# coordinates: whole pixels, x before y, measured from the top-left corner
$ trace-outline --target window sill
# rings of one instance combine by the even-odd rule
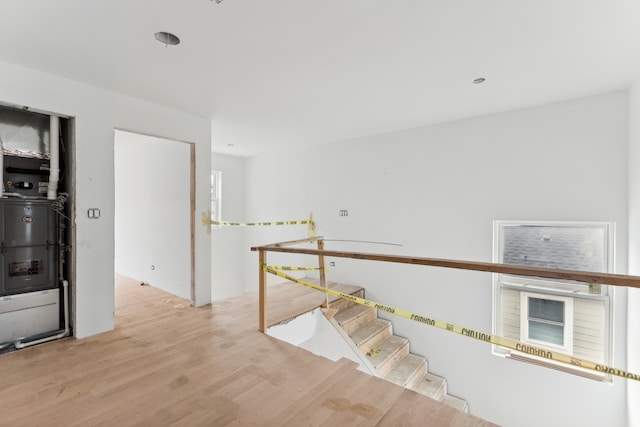
[[[563,363],[556,362],[531,355],[515,351],[510,351],[503,355],[506,358],[528,363],[575,375],[604,383],[612,383],[612,376],[596,372],[575,366],[571,366]]]

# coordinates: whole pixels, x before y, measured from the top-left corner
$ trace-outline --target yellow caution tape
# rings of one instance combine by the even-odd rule
[[[330,289],[295,278],[274,269],[264,264],[262,270],[310,288],[352,301],[352,302],[383,311],[447,331],[530,355],[570,365],[604,374],[612,375],[633,380],[640,381],[640,375],[620,369],[575,357],[508,338],[502,337],[470,328],[464,327],[392,307]]]
[[[314,237],[315,231],[315,225],[311,214],[308,220],[275,221],[271,222],[248,222],[246,223],[240,222],[222,221],[210,220],[211,211],[207,212],[203,212],[202,217],[202,221],[203,225],[208,226],[212,225],[221,226],[243,227],[262,226],[273,226],[296,225],[308,225],[309,234],[309,238]]]
[[[318,267],[307,267],[287,266],[276,266],[274,265],[269,267],[275,270],[286,271],[311,271],[320,270],[320,268]]]
[[[211,209],[207,211],[202,213],[201,217],[201,221],[203,225],[207,228],[207,234],[211,234]]]
[[[308,220],[286,221],[264,222],[241,223],[237,222],[221,221],[213,221],[212,219],[211,223],[212,225],[227,226],[272,226],[289,225],[293,225],[308,224],[309,222]]]
[[[315,224],[313,220],[313,215],[311,211],[309,218],[308,229],[308,237],[311,238],[315,237]]]

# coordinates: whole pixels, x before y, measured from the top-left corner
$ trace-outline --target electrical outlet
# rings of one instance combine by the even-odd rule
[[[339,216],[343,216],[344,217],[348,216],[348,210],[344,209],[345,210],[339,210]]]
[[[335,263],[336,262],[332,261],[328,264],[332,267],[335,267]]]

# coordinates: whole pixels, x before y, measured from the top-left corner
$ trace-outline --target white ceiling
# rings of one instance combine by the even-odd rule
[[[214,152],[245,156],[298,145],[326,143],[623,89],[640,75],[640,0],[249,0],[225,0],[220,4],[207,0],[0,0],[0,59],[209,117],[213,120]],[[156,31],[171,31],[183,40],[178,47],[166,47],[153,39]],[[471,84],[477,76],[488,79],[481,85]]]

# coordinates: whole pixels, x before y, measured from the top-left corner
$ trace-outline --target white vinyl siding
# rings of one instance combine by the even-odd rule
[[[579,298],[574,298],[573,353],[576,357],[602,363],[606,360],[604,352],[606,331],[605,332],[606,318],[605,301],[601,300],[594,300]]]
[[[610,289],[606,286],[590,286],[583,283],[513,275],[494,274],[494,334],[573,355],[577,358],[608,364],[611,359],[611,300]],[[614,225],[609,223],[533,223],[496,221],[495,230],[494,262],[590,271],[612,272],[613,258],[613,237]],[[572,301],[565,307],[572,307],[566,313],[572,317],[563,319],[564,345],[560,346],[531,338],[528,329],[531,321],[537,329],[539,325],[526,314],[526,296],[536,299]],[[494,345],[493,353],[504,356],[512,355],[510,350]],[[527,359],[528,355],[520,355],[520,360]],[[508,262],[503,252],[507,248]],[[557,336],[549,341],[559,341]]]
[[[605,301],[601,300],[576,298],[573,307],[573,356],[601,363],[605,361],[605,355],[604,351],[606,335],[606,318]],[[520,291],[502,287],[500,295],[500,335],[515,340],[520,340],[521,333],[520,328]]]
[[[501,314],[500,319],[500,330],[502,336],[516,340],[520,340],[520,291],[518,291],[502,287],[500,297],[500,310]]]

